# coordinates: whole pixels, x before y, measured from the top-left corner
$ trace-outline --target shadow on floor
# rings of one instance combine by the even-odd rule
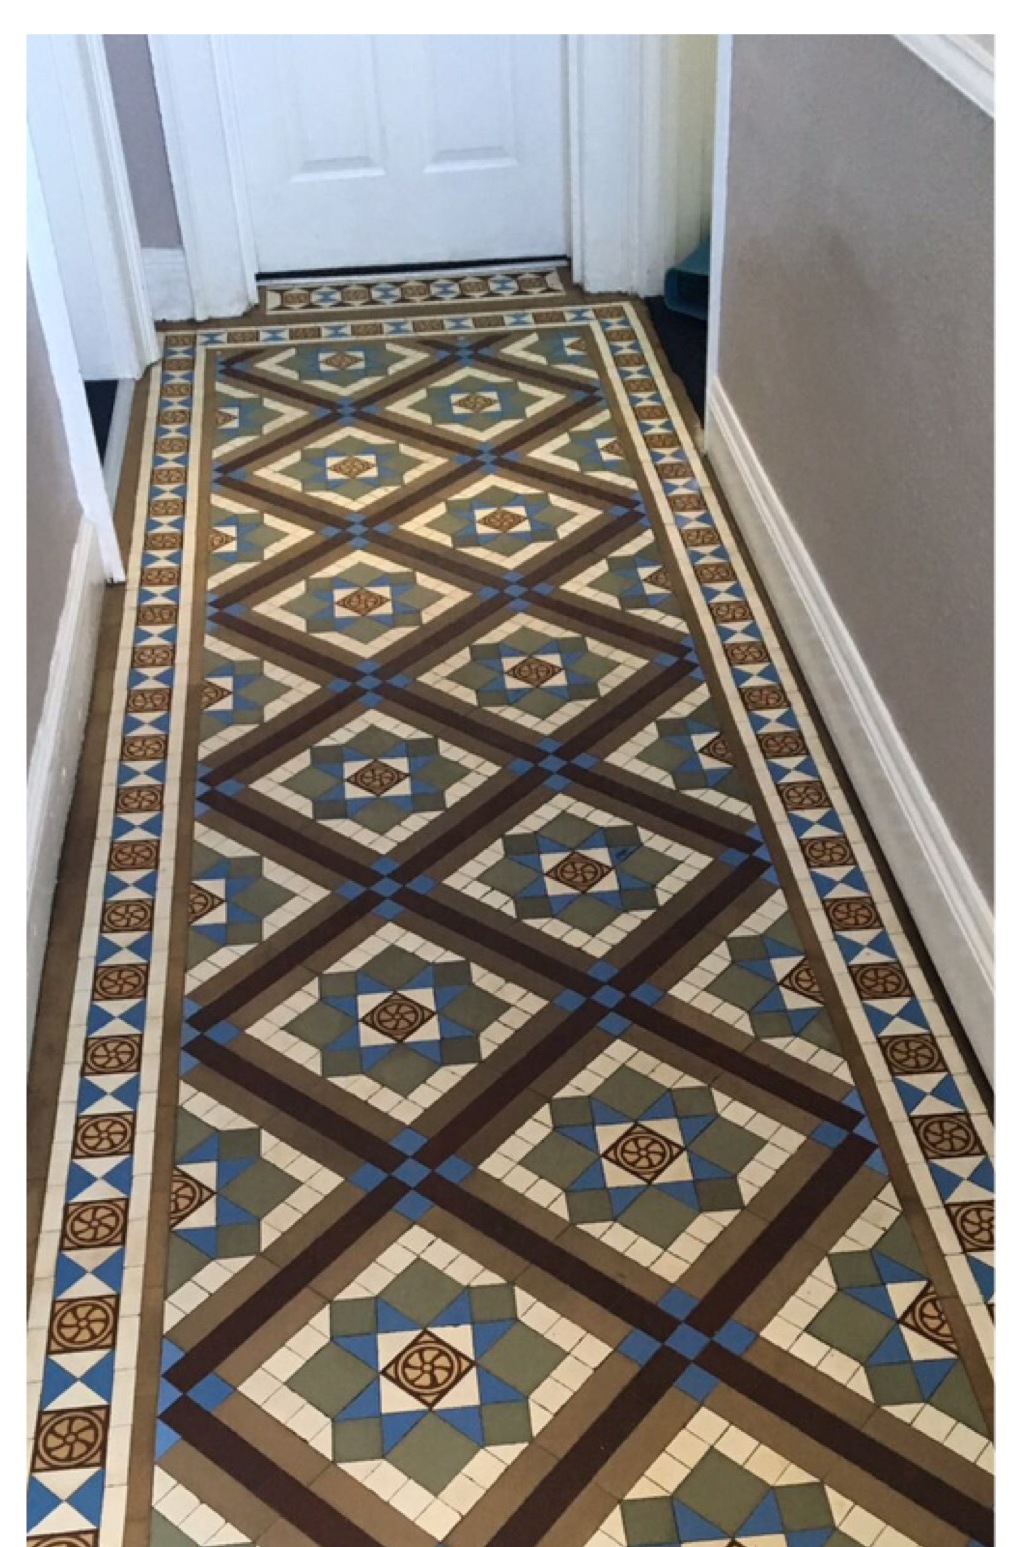
[[[653,325],[670,364],[682,382],[699,417],[703,422],[705,409],[707,322],[671,310],[660,296],[645,298]]]

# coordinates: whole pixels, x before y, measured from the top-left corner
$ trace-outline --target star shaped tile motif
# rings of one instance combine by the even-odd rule
[[[570,1081],[562,1094],[544,1105],[482,1165],[482,1171],[667,1279],[677,1279],[748,1203],[802,1142],[802,1135],[619,1040]]]
[[[344,953],[331,967],[312,978],[264,1018],[259,1032],[265,1043],[370,1107],[410,1124],[518,1031],[542,1008],[544,1000],[467,958],[435,948],[427,940],[389,921],[375,935],[373,946]]]
[[[542,1434],[551,1420],[611,1352],[602,1341],[438,1236],[416,1224],[387,1249],[242,1383],[241,1390],[273,1416],[289,1410],[291,1427],[302,1430],[310,1447],[377,1494],[415,1483],[424,1501],[425,1519],[457,1524],[484,1489],[466,1486],[470,1478],[492,1479]]]
[[[476,708],[488,710],[529,729],[552,728],[568,722],[620,686],[645,665],[647,659],[630,648],[597,639],[524,614],[489,629],[455,653],[425,670],[422,681]]]
[[[527,563],[597,519],[598,511],[567,496],[538,490],[511,478],[486,477],[464,494],[440,502],[404,523],[405,531],[508,570]]]
[[[461,366],[430,385],[391,403],[391,412],[399,416],[447,430],[477,442],[484,442],[529,420],[562,401],[562,394],[534,383],[521,382],[499,372],[478,366]]]
[[[392,491],[408,486],[441,465],[441,459],[434,454],[366,430],[341,430],[337,428],[314,440],[299,451],[292,451],[262,467],[260,477],[280,486],[312,495],[348,510],[359,510]]]
[[[468,593],[445,579],[430,577],[378,554],[359,552],[337,557],[255,605],[255,614],[312,637],[329,648],[367,658],[397,643],[456,604],[467,599]]]
[[[255,789],[328,829],[382,850],[394,847],[453,806],[495,771],[495,763],[377,710],[367,710],[314,745],[303,749],[254,782]]]
[[[532,927],[542,929],[595,956],[604,955],[643,920],[708,866],[711,857],[635,824],[617,821],[566,795],[560,793],[512,831],[495,840],[447,880],[475,898]]]

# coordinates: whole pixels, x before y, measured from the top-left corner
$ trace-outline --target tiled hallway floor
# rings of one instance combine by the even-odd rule
[[[959,1547],[990,1541],[990,1171],[986,1109],[844,794],[732,528],[717,504],[637,305],[583,299],[559,275],[274,287],[244,322],[175,328],[136,402],[137,485],[125,493],[130,582],[108,659],[111,717],[95,724],[71,852],[86,856],[66,881],[44,987],[44,1045],[67,1051],[35,1077],[56,1104],[32,1302],[31,1529],[36,1547],[674,1547]]]

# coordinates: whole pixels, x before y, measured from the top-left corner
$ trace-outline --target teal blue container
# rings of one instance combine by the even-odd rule
[[[691,254],[665,272],[664,299],[670,310],[703,320],[707,319],[708,309],[710,266],[710,242],[706,240],[693,250]]]

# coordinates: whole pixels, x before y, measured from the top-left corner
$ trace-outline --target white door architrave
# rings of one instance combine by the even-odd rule
[[[675,259],[674,185],[676,121],[672,40],[664,35],[570,35],[567,40],[567,78],[571,263],[574,277],[588,292],[623,291],[644,294],[659,292],[664,271]],[[257,301],[255,245],[224,40],[217,35],[150,34],[150,44],[196,317],[236,316]]]
[[[136,380],[159,353],[143,271],[143,258],[102,38],[98,35],[38,34],[28,37],[27,106],[36,164],[82,376],[88,380]]]

